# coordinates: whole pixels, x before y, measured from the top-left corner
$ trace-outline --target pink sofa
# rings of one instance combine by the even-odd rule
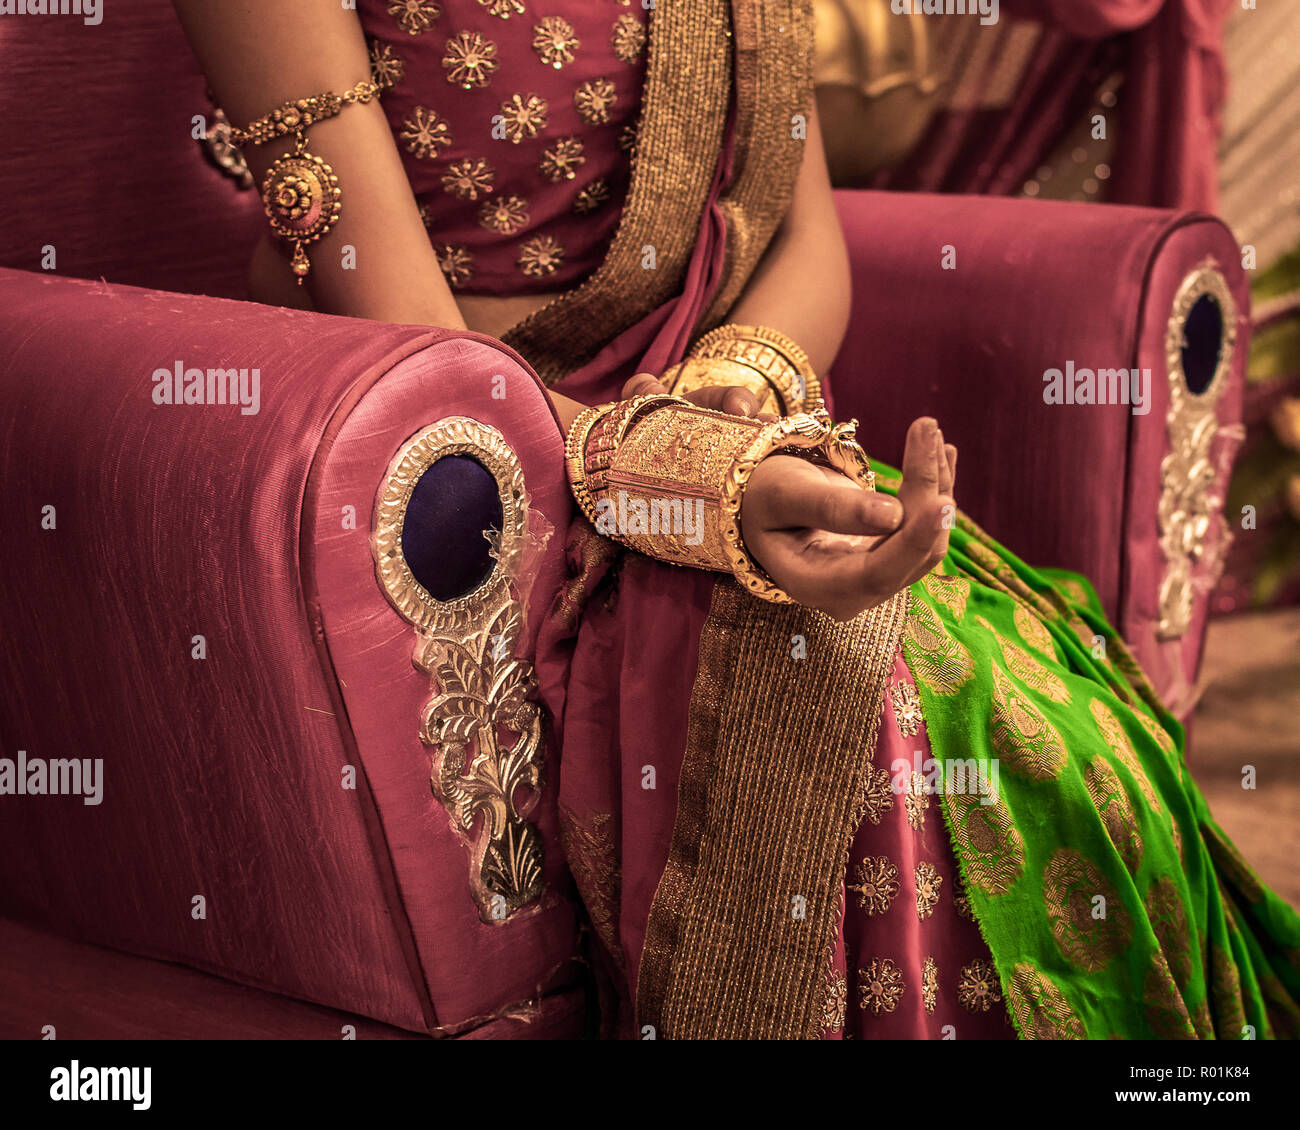
[[[383,594],[372,555],[370,519],[396,452],[427,425],[462,415],[498,430],[519,463],[540,533],[570,521],[558,428],[535,376],[510,350],[480,336],[301,314],[236,301],[261,205],[206,162],[190,116],[208,112],[202,82],[164,0],[143,0],[92,29],[72,21],[0,21],[0,147],[0,462],[4,543],[0,553],[0,757],[104,759],[103,804],[74,797],[0,797],[0,1036],[201,1036],[362,1036],[577,1037],[587,1029],[579,914],[558,846],[549,752],[531,821],[544,849],[541,894],[500,921],[484,915],[468,884],[467,851],[429,787],[429,755],[418,733],[431,682],[411,661],[416,634]],[[1177,636],[1158,639],[1169,562],[1158,541],[1180,496],[1160,470],[1170,450],[1171,361],[1196,381],[1208,377],[1248,301],[1231,236],[1203,215],[981,199],[842,193],[839,201],[852,246],[857,290],[854,327],[831,379],[839,415],[859,415],[873,455],[895,460],[907,420],[932,411],[963,450],[962,504],[1030,560],[1084,570],[1171,696],[1195,676],[1203,627],[1203,595]],[[445,462],[409,532],[423,540],[427,587],[454,595],[480,575],[499,485],[477,464]],[[1066,361],[1153,368],[1152,412],[1045,406],[1041,373]],[[152,374],[176,365],[260,371],[260,411],[156,405]],[[1197,305],[1185,350],[1166,336],[1184,281],[1213,259],[1237,310],[1224,327]],[[532,591],[518,649],[525,657],[563,572],[563,536],[550,537],[521,578]],[[1211,415],[1229,429],[1239,415],[1244,333],[1222,357]],[[944,244],[957,247],[958,270],[935,270]],[[505,397],[483,393],[502,377]]]

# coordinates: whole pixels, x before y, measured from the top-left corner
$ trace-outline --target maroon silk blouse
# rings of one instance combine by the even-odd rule
[[[582,281],[600,265],[615,231],[628,188],[645,70],[648,12],[635,0],[358,0],[374,73],[397,80],[381,100],[444,272],[453,289],[465,294],[514,295],[564,290]]]

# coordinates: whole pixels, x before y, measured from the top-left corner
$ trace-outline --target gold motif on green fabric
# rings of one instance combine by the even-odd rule
[[[993,661],[992,668],[994,690],[990,728],[992,744],[1003,766],[1010,772],[1039,782],[1057,777],[1066,764],[1067,756],[1060,734],[1041,712]]]
[[[1162,952],[1157,952],[1153,957],[1151,966],[1143,982],[1143,1005],[1147,1022],[1158,1038],[1168,1040],[1195,1040],[1197,1036],[1185,1003]]]
[[[967,864],[969,881],[989,895],[1005,894],[1022,875],[1025,860],[1023,839],[1014,824],[1004,801],[999,798],[991,804],[982,803],[985,798],[970,792],[945,793],[955,848]]]
[[[1090,704],[1090,710],[1095,721],[1112,754],[1132,775],[1151,808],[1157,812],[1162,812],[1162,807],[1153,787],[1138,759],[1131,741],[1116,717],[1100,699],[1094,699]]]
[[[1062,954],[1073,966],[1086,972],[1097,972],[1105,968],[1115,956],[1127,946],[1132,936],[1132,923],[1113,886],[1096,866],[1081,853],[1071,848],[1060,848],[1050,857],[1043,874],[1043,897],[1051,931]]]
[[[1167,961],[1168,966],[1180,990],[1186,991],[1191,983],[1194,965],[1191,947],[1191,932],[1183,902],[1176,883],[1171,877],[1165,876],[1152,881],[1145,902],[1148,919]]]
[[[1021,962],[1015,966],[1007,991],[1007,1000],[1010,1011],[1025,1040],[1082,1040],[1086,1038],[1084,1026],[1075,1014],[1062,991],[1031,963]]]
[[[1217,868],[1229,878],[1236,892],[1253,904],[1262,901],[1264,897],[1264,889],[1257,875],[1231,842],[1212,823],[1201,823],[1204,841]]]
[[[1210,976],[1209,995],[1212,1004],[1215,1032],[1219,1039],[1242,1039],[1247,1022],[1240,975],[1235,961],[1228,946],[1211,943],[1209,955]]]
[[[980,617],[977,622],[997,638],[1009,671],[1033,690],[1058,704],[1067,705],[1070,701],[1070,695],[1063,681],[1024,649],[999,633],[986,619]]]
[[[1143,845],[1132,804],[1119,777],[1103,757],[1096,757],[1085,773],[1084,779],[1089,795],[1105,826],[1107,833],[1131,874],[1136,874],[1141,861]]]
[[[967,578],[942,574],[936,571],[928,574],[923,578],[921,583],[929,595],[947,607],[956,621],[960,622],[965,612],[971,589],[971,582]]]
[[[1053,660],[1057,658],[1055,648],[1050,631],[1039,617],[1033,611],[1017,603],[1013,611],[1014,624],[1021,637],[1031,646],[1044,655]]]
[[[968,650],[950,635],[939,616],[930,606],[912,595],[904,631],[905,642],[911,645],[910,665],[916,679],[934,693],[941,696],[956,695],[974,674],[974,662]]]

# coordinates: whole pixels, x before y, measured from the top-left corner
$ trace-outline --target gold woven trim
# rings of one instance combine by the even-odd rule
[[[668,860],[651,908],[637,986],[638,1025],[652,1025],[660,1038],[814,1038],[820,1034],[822,994],[834,941],[848,851],[863,810],[863,787],[874,750],[884,689],[892,667],[907,608],[907,592],[843,625],[807,608],[755,602],[730,580],[718,583],[700,642],[699,671],[692,694],[675,829]],[[798,636],[806,643],[806,659],[789,658]]]

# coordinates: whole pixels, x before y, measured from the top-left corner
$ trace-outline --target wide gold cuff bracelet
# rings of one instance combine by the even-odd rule
[[[567,438],[566,459],[573,495],[598,532],[644,554],[672,564],[730,573],[753,595],[775,603],[793,603],[746,551],[739,517],[746,483],[761,460],[778,451],[809,459],[840,470],[866,489],[874,489],[874,479],[865,454],[855,440],[856,421],[835,425],[824,412],[797,415],[769,423],[700,408],[674,397],[659,394],[586,410],[575,422]]]
[[[699,341],[686,360],[664,373],[661,380],[673,395],[683,396],[699,388],[734,385],[749,389],[759,402],[759,412],[787,416],[803,412],[814,412],[824,408],[821,384],[805,351],[789,337],[767,327],[726,324],[713,331]]]

